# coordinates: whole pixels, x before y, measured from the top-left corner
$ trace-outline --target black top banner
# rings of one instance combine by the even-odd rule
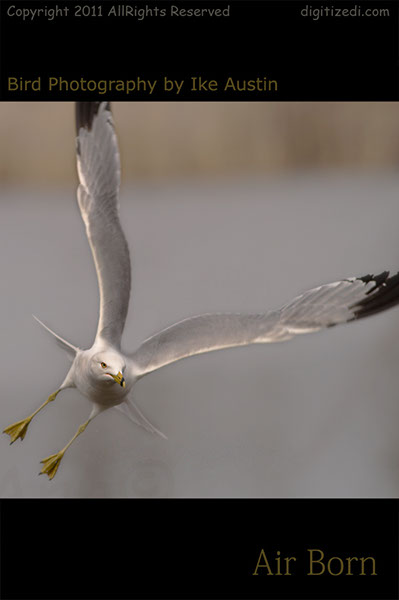
[[[92,2],[70,1],[9,0],[1,2],[1,100],[66,100],[183,101],[380,100],[398,100],[398,3],[383,1],[334,2],[280,1],[198,1],[120,2],[106,1]]]

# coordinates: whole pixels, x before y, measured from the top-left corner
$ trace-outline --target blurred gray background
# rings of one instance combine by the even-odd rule
[[[132,351],[145,338],[173,322],[198,313],[228,311],[256,312],[278,307],[306,289],[344,277],[399,270],[399,116],[397,103],[328,103],[115,103],[113,107],[122,158],[121,220],[131,251],[133,266],[132,297],[123,346]],[[89,401],[68,389],[32,421],[25,440],[10,447],[8,435],[0,438],[0,496],[7,497],[308,497],[399,496],[399,373],[399,312],[397,308],[369,319],[279,344],[225,350],[180,361],[140,380],[133,395],[144,413],[169,437],[166,441],[137,428],[114,409],[100,415],[69,449],[54,480],[36,476],[42,459],[63,447],[90,412]],[[91,346],[97,323],[98,297],[95,271],[76,202],[73,105],[68,103],[1,103],[0,108],[0,162],[1,206],[0,233],[2,394],[0,416],[1,428],[32,413],[61,383],[68,367],[68,358],[31,317],[32,312],[76,346]]]

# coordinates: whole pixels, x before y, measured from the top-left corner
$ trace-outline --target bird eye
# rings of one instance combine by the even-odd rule
[[[101,366],[104,370],[107,366],[106,363],[102,362],[101,363]]]

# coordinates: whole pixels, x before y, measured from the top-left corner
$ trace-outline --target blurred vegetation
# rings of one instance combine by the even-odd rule
[[[148,103],[114,103],[113,110],[121,148],[124,180],[137,179],[190,176],[211,176],[252,173],[267,173],[306,168],[351,168],[396,167],[399,162],[399,107],[396,103]],[[42,184],[63,184],[76,178],[74,151],[74,103],[39,103],[1,103],[0,108],[0,181],[9,184],[34,182]]]

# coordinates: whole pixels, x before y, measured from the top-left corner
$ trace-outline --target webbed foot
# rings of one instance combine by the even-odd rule
[[[22,441],[26,435],[27,429],[32,417],[30,416],[7,427],[2,432],[9,435],[11,439],[10,444],[14,443],[19,437]]]
[[[40,462],[44,465],[39,474],[47,474],[50,480],[54,477],[57,471],[64,454],[64,450],[61,451],[46,458]]]

